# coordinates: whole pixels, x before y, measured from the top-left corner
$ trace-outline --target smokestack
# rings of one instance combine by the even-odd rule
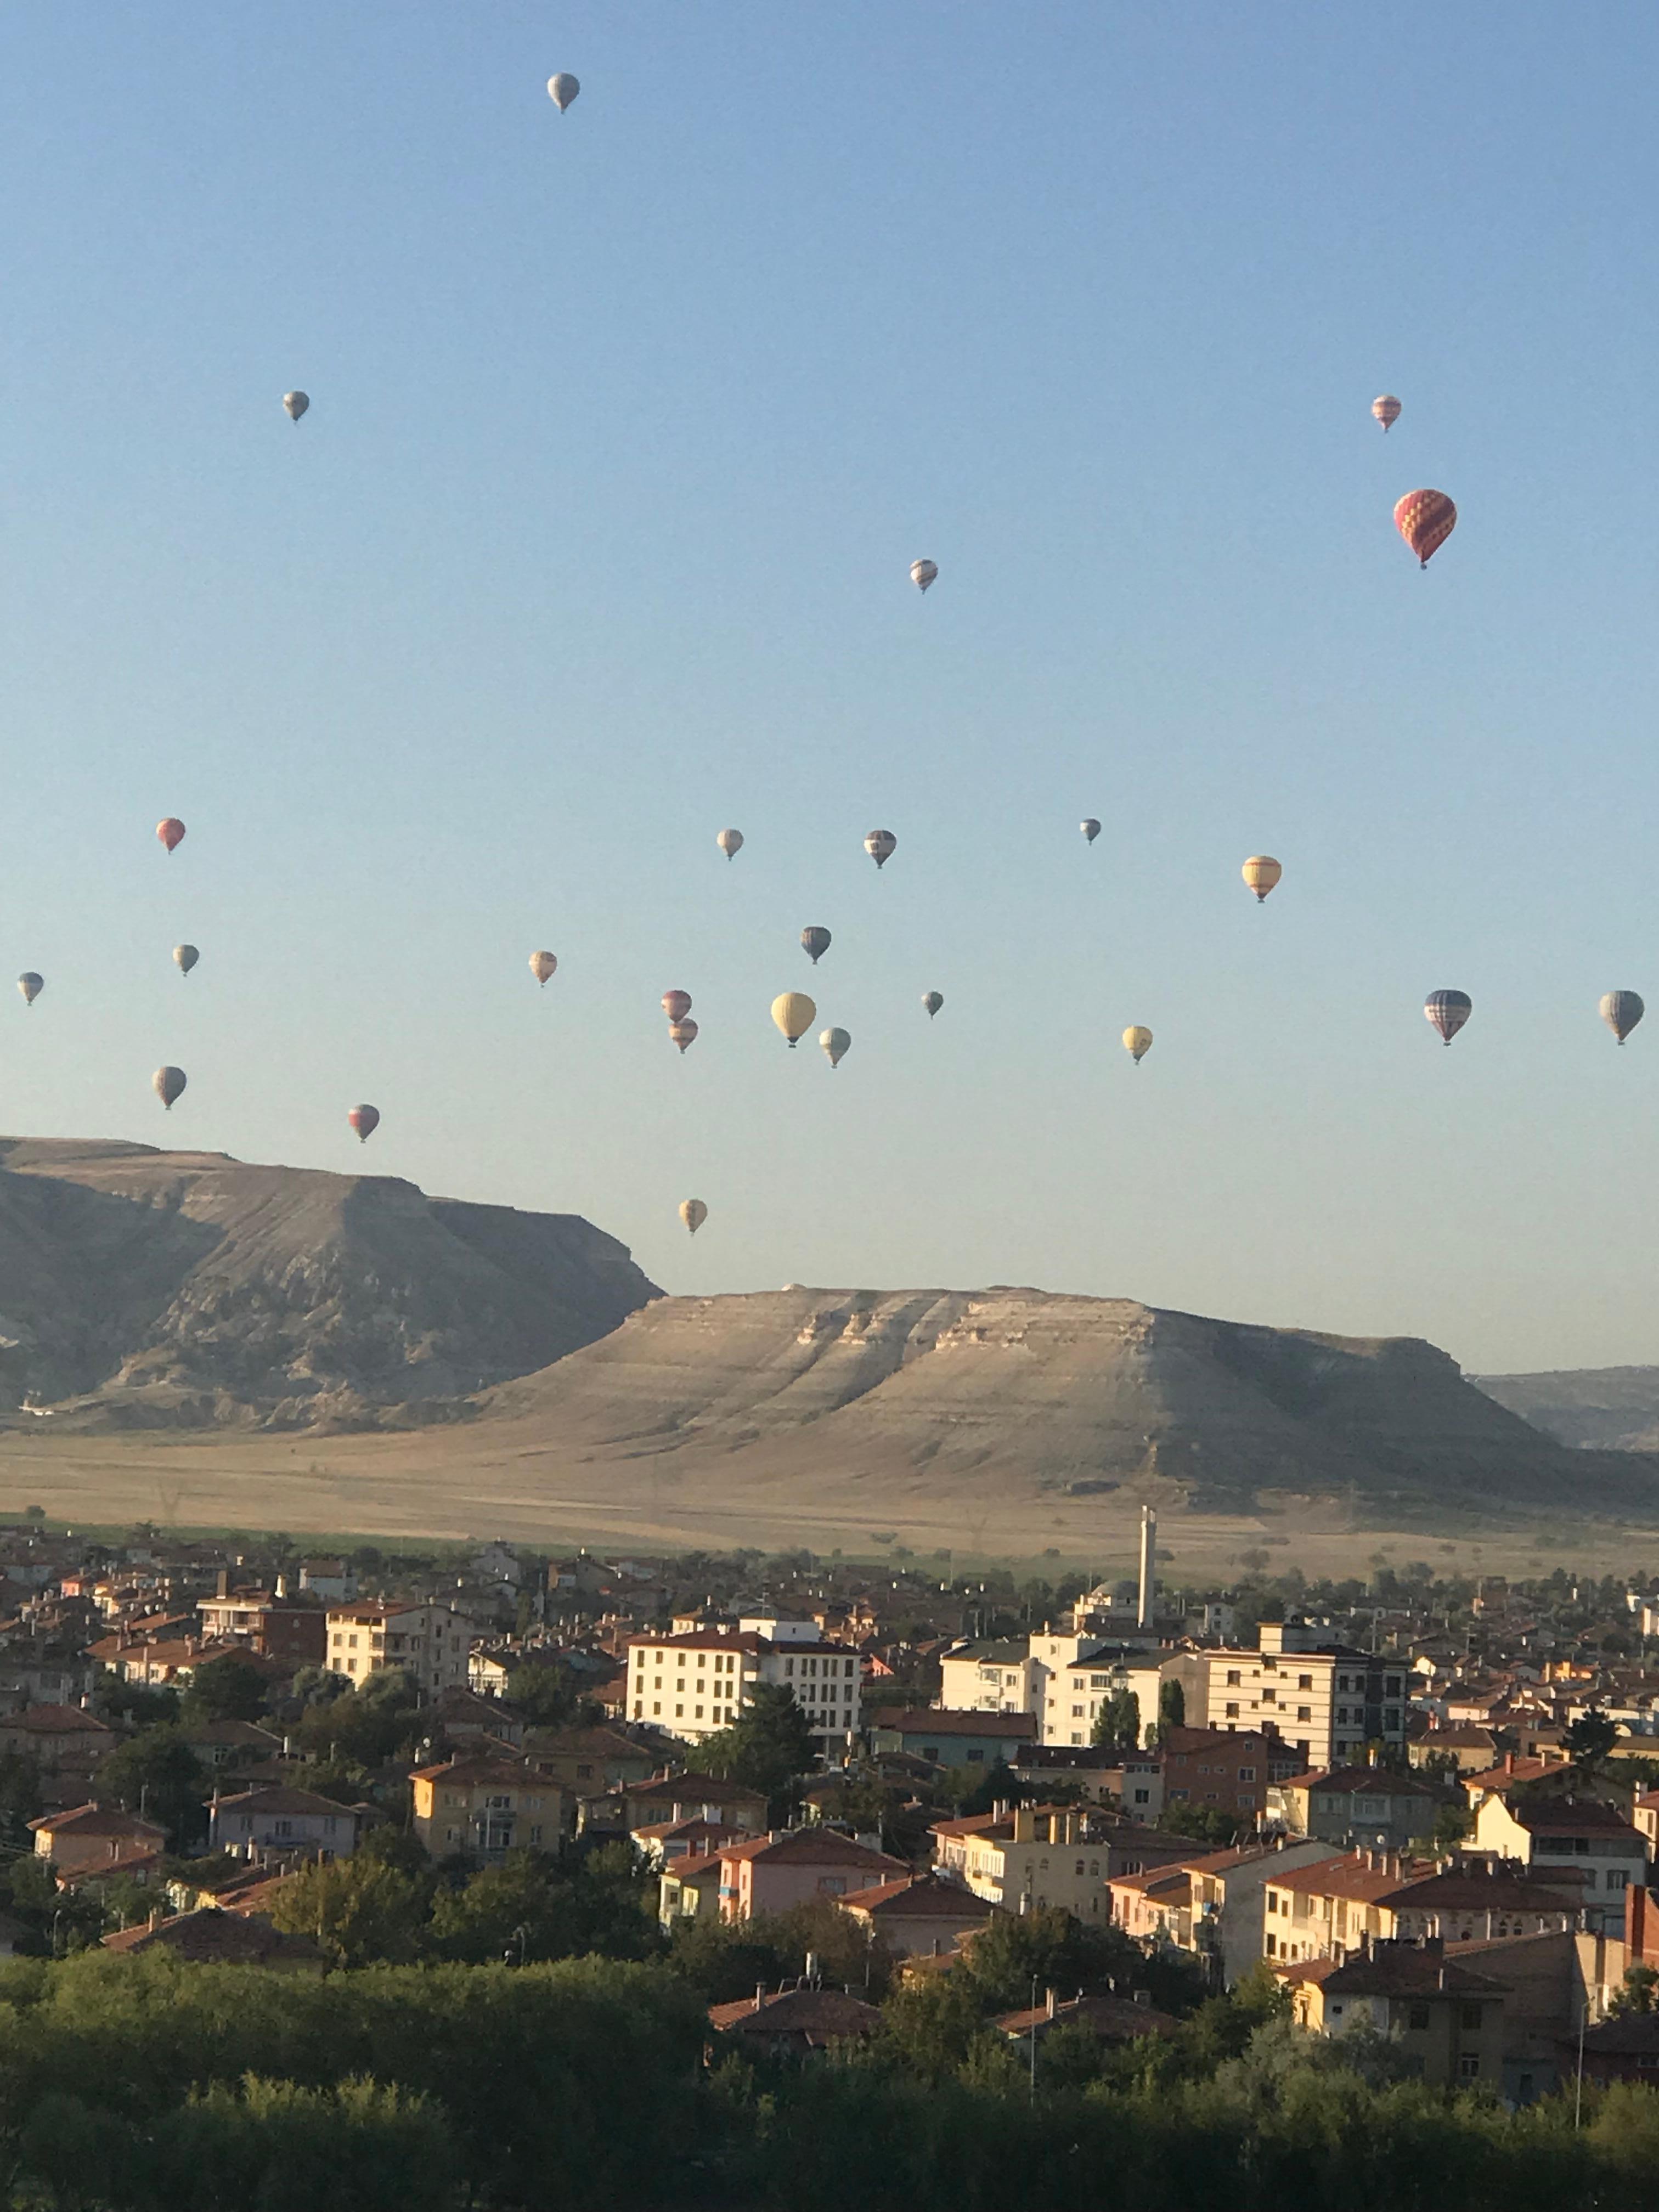
[[[1137,1626],[1139,1630],[1150,1631],[1153,1624],[1156,1575],[1155,1571],[1157,1517],[1155,1510],[1150,1506],[1143,1506],[1141,1522],[1138,1615]]]

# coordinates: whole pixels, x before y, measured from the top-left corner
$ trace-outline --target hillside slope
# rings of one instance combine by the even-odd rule
[[[431,1199],[404,1180],[246,1164],[219,1154],[168,1152],[125,1143],[0,1139],[0,1401],[9,1410],[28,1395],[61,1408],[53,1419],[174,1425],[236,1422],[353,1424],[431,1417],[444,1401],[545,1364],[605,1334],[657,1292],[620,1244],[581,1219]]]
[[[1566,1445],[1606,1450],[1659,1450],[1659,1366],[1634,1366],[1473,1378],[1484,1393]]]

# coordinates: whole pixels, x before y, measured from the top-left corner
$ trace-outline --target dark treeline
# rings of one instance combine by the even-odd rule
[[[599,2203],[914,2212],[1005,2212],[1011,2204],[1094,2198],[1164,2212],[1224,2200],[1233,2212],[1297,2212],[1339,2202],[1353,2212],[1443,2212],[1502,2203],[1508,2212],[1570,2212],[1636,2198],[1659,2164],[1659,2096],[1634,2087],[1588,2094],[1580,2128],[1568,2098],[1510,2116],[1486,2099],[1435,2092],[1398,2076],[1398,2055],[1382,2041],[1323,2042],[1295,2031],[1263,1985],[1202,2004],[1170,2039],[1110,2050],[1060,2030],[1041,2048],[1034,2094],[1022,2048],[1007,2045],[948,1978],[890,1999],[882,2032],[858,2054],[794,2068],[713,2051],[700,1992],[667,1966],[586,1959],[538,1966],[377,1966],[319,1978],[89,1954],[65,1962],[16,1961],[0,1969],[0,2157],[9,2203],[50,2212],[295,2212],[339,2201],[358,2212],[567,2212]]]

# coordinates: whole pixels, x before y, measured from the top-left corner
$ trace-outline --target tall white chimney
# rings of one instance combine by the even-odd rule
[[[1153,1626],[1156,1578],[1156,1546],[1157,1515],[1152,1506],[1143,1506],[1141,1519],[1139,1597],[1137,1626],[1143,1631],[1150,1631]]]

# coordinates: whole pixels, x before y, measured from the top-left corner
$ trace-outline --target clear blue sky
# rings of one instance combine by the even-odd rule
[[[587,1214],[672,1290],[1021,1281],[1341,1332],[1424,1334],[1476,1369],[1659,1358],[1653,1242],[1659,996],[1654,866],[1658,318],[1653,9],[1516,5],[571,5],[12,0],[0,21],[0,648],[7,787],[0,959],[46,974],[44,998],[0,1010],[0,1124],[356,1169],[345,1109],[372,1099],[386,1118],[362,1164],[450,1194]],[[1395,499],[1420,484],[1451,492],[1461,525],[1424,575],[1391,529]],[[781,1043],[767,1007],[799,987],[855,1040],[842,1068]],[[1620,1053],[1595,1016],[1608,988],[1645,992],[1655,1014]],[[1470,991],[1474,1019],[1447,1053],[1419,1011],[1436,986]],[[702,1036],[682,1061],[656,1006],[671,984],[691,990]],[[1237,872],[1260,849],[1287,872],[1260,911]],[[159,1060],[191,1077],[169,1121],[147,1088]],[[900,840],[879,878],[860,848],[878,823]],[[795,941],[810,921],[836,939],[816,972]],[[1139,1070],[1116,1041],[1137,1020],[1158,1034]],[[1406,404],[1386,440],[1367,410],[1384,389]],[[562,68],[583,90],[562,118],[544,88]],[[694,1245],[674,1216],[690,1194],[712,1210]],[[169,860],[151,831],[171,811],[191,834]],[[525,967],[539,945],[562,963],[544,993]],[[906,573],[926,553],[942,572],[924,601]],[[167,960],[180,937],[203,948],[188,983]]]

